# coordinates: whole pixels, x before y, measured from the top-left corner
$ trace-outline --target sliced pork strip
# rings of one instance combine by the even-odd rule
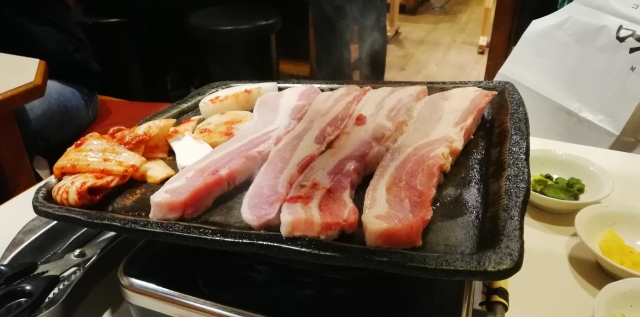
[[[355,189],[365,175],[374,171],[391,145],[395,142],[410,118],[415,104],[427,96],[427,88],[422,86],[392,88],[388,87],[376,89],[366,94],[359,103],[345,127],[329,149],[319,156],[296,181],[282,207],[280,229],[283,236],[301,236],[334,239],[343,231],[352,232],[356,229],[358,222],[358,210],[353,201]]]
[[[334,91],[321,93],[314,101],[310,107],[307,114],[293,130],[285,136],[281,143],[273,150],[268,159],[259,172],[244,198],[241,210],[243,219],[254,229],[262,229],[266,227],[279,224],[280,220],[280,208],[286,197],[289,190],[298,177],[340,132],[348,120],[360,99],[370,88],[361,88],[354,86],[347,86]]]
[[[266,160],[270,152],[282,139],[287,133],[293,129],[306,113],[311,103],[321,91],[314,86],[299,86],[276,93],[269,93],[259,98],[255,106],[251,126],[239,132],[227,142],[217,147],[203,158],[182,170],[166,182],[164,186],[150,197],[151,209],[150,218],[158,220],[173,220],[181,217],[190,218],[197,216],[210,206],[217,197],[249,178],[254,176]]]
[[[472,87],[455,89],[430,96],[417,104],[413,118],[409,123],[404,133],[386,155],[376,171],[366,193],[362,219],[367,246],[390,248],[408,248],[422,245],[422,230],[427,226],[433,213],[431,205],[436,189],[442,178],[444,172],[448,172],[452,164],[466,143],[472,136],[480,121],[484,110],[496,93]]]

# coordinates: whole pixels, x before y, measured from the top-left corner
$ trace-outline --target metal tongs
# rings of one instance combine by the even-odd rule
[[[85,264],[92,260],[99,251],[110,242],[114,234],[96,238],[80,248],[69,251],[64,247],[57,253],[49,257],[49,262],[42,264],[35,262],[12,263],[0,265],[0,317],[29,317],[36,313],[49,296],[58,286],[62,282],[72,277],[77,272],[82,269]],[[95,234],[95,231],[85,231],[86,235]]]

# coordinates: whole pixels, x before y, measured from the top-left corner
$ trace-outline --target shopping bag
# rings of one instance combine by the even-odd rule
[[[640,153],[640,0],[576,0],[552,14],[532,22],[494,79],[510,81],[517,87],[525,102],[530,120],[531,136],[623,151]]]

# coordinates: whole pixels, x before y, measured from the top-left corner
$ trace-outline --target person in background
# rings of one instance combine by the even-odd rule
[[[318,78],[325,80],[353,80],[351,65],[350,36],[350,28],[353,24],[357,27],[359,52],[358,56],[359,60],[360,80],[384,80],[387,50],[386,17],[387,8],[385,0],[310,0],[309,3],[315,41],[316,53],[316,62],[318,70]]]
[[[49,78],[44,96],[15,110],[15,114],[25,145],[30,156],[59,147],[68,147],[80,133],[90,126],[97,116],[98,104],[96,89],[100,69],[94,60],[88,44],[76,23],[73,20],[70,5],[63,0],[0,0],[0,52],[40,59],[47,63]],[[3,73],[0,68],[0,76],[11,76]]]

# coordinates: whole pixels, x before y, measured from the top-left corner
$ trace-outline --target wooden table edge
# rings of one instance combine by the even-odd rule
[[[46,83],[48,79],[48,69],[45,61],[39,60],[38,67],[33,81],[0,94],[0,114],[11,111],[32,101],[42,97],[46,91]]]
[[[14,115],[13,110],[41,97],[45,95],[48,77],[48,70],[45,61],[39,61],[34,80],[31,82],[0,94],[0,143],[4,145],[3,151],[0,151],[0,181],[5,183],[9,192],[9,198],[14,196],[29,188],[36,183],[29,157],[26,151],[20,131]],[[0,192],[4,186],[0,184]],[[4,198],[0,196],[0,201]]]

